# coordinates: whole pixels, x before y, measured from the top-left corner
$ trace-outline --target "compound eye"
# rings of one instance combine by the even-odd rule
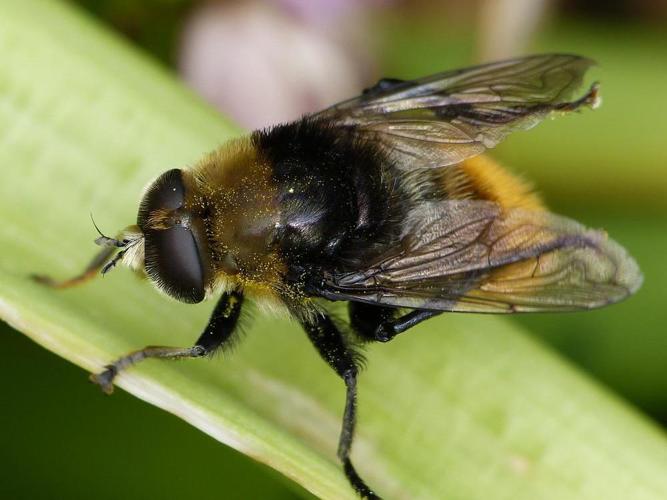
[[[157,178],[146,192],[141,202],[138,213],[137,224],[144,232],[147,227],[147,223],[151,212],[157,210],[174,210],[179,208],[183,205],[185,196],[185,189],[182,178],[182,171],[179,169],[173,169],[164,173]]]
[[[150,220],[156,214],[167,214],[183,207],[186,193],[181,170],[173,169],[162,174],[153,183],[145,194],[139,208],[137,223],[145,237],[145,271],[149,278],[161,289],[178,300],[189,303],[196,303],[204,300],[206,278],[202,258],[202,253],[191,227],[183,225],[174,225],[170,227],[151,227]]]
[[[171,296],[183,302],[192,303],[201,302],[205,296],[205,275],[197,243],[191,231],[186,227],[176,226],[165,230],[157,231],[148,231],[145,235],[145,266],[147,275],[162,289]]]

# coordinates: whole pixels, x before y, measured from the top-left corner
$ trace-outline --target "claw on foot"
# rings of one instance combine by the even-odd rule
[[[387,342],[391,340],[396,334],[391,324],[381,323],[375,331],[375,337],[377,341],[382,342]]]
[[[112,366],[107,366],[105,371],[95,374],[91,374],[89,378],[91,382],[92,382],[100,387],[104,393],[109,395],[113,393],[114,390],[113,381],[117,373],[116,369]]]

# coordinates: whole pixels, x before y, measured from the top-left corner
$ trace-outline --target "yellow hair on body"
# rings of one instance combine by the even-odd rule
[[[448,190],[453,198],[468,198],[489,200],[494,202],[504,209],[519,208],[529,210],[542,210],[546,209],[539,195],[534,192],[531,184],[517,175],[513,174],[504,168],[488,156],[480,155],[464,161],[455,167],[445,180],[448,185]]]

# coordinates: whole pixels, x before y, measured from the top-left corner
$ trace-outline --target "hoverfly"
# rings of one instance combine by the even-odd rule
[[[81,275],[61,283],[42,276],[39,281],[57,287],[71,286],[122,263],[146,275],[158,289],[181,301],[192,303],[220,296],[202,335],[192,347],[148,347],[123,356],[91,378],[109,393],[116,375],[131,365],[146,358],[197,358],[230,345],[245,297],[279,306],[299,322],[321,356],[344,381],[347,391],[338,455],[350,484],[361,497],[378,498],[349,460],[355,426],[358,365],[357,340],[386,342],[419,323],[445,311],[491,313],[582,310],[600,307],[625,299],[639,288],[643,279],[635,261],[605,234],[548,211],[526,183],[481,154],[515,130],[530,128],[548,116],[598,105],[598,88],[595,84],[581,97],[571,98],[593,61],[573,55],[553,54],[525,57],[441,73],[412,81],[383,79],[357,97],[291,123],[274,126],[234,140],[206,156],[191,168],[172,169],[159,176],[143,195],[136,222],[111,239],[101,234],[96,241],[104,249]],[[327,312],[327,301],[348,301],[351,338],[340,331]]]

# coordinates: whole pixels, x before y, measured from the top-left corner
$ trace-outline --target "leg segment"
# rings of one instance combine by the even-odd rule
[[[301,321],[303,327],[320,355],[336,372],[344,381],[347,389],[342,428],[339,440],[338,457],[343,463],[345,474],[354,489],[362,498],[373,499],[379,498],[360,477],[356,471],[350,459],[350,454],[356,421],[356,385],[358,369],[355,363],[354,352],[348,347],[344,337],[328,315],[318,314],[314,321]]]
[[[213,312],[206,327],[194,346],[185,348],[158,346],[149,346],[124,356],[107,366],[103,372],[91,375],[91,381],[99,385],[105,393],[109,394],[113,393],[113,381],[120,372],[140,361],[150,358],[176,359],[187,358],[196,358],[211,354],[217,349],[224,346],[233,335],[241,310],[243,299],[241,292],[233,291],[222,295]]]
[[[396,308],[353,302],[349,302],[349,313],[351,325],[354,329],[362,338],[382,342],[387,342],[391,340],[397,335],[425,320],[438,315],[443,311],[421,310],[413,310],[397,318],[398,309]]]
[[[79,274],[69,279],[58,281],[47,275],[34,274],[30,277],[35,281],[49,287],[57,289],[64,289],[84,283],[94,278],[103,267],[118,248],[111,246],[106,246],[99,251],[84,270]]]
[[[399,310],[393,307],[372,305],[356,302],[348,302],[348,309],[350,325],[353,329],[363,340],[370,341],[378,341],[376,331],[379,325],[392,321],[397,317]]]
[[[429,319],[442,313],[442,311],[420,310],[414,310],[393,321],[390,321],[379,325],[377,331],[376,329],[377,340],[383,342],[389,341],[397,335],[403,332],[425,320]]]

